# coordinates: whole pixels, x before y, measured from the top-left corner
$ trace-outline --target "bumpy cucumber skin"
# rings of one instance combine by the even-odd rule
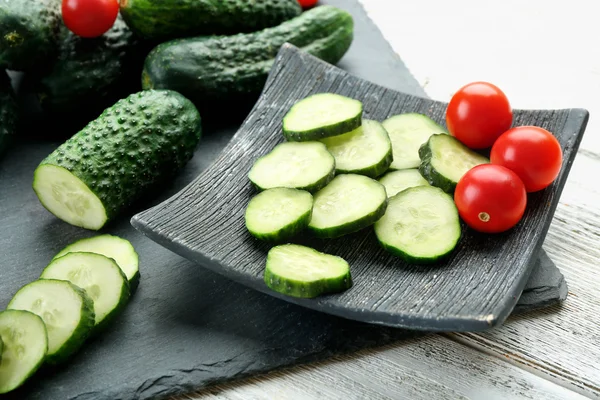
[[[16,133],[18,121],[18,109],[14,93],[9,80],[8,76],[4,71],[0,71],[0,156],[10,143]]]
[[[24,378],[22,380],[18,385],[8,388],[0,388],[0,394],[8,393],[18,388],[24,384],[28,379],[34,375],[37,371],[44,363],[46,359],[45,357],[40,357],[39,362],[35,365],[33,365],[28,375],[22,377]],[[25,313],[29,315],[33,318],[38,319],[43,329],[46,334],[46,353],[48,346],[47,331],[46,326],[42,318],[36,314],[29,311],[23,310],[5,310],[1,312],[0,311],[0,315],[4,315],[4,313],[10,314],[11,313]],[[1,355],[3,351],[3,341],[0,335],[0,361],[1,359]]]
[[[61,26],[57,40],[57,53],[55,61],[39,81],[36,88],[37,95],[43,109],[53,113],[67,113],[71,116],[77,116],[83,113],[90,118],[85,122],[99,115],[101,111],[123,97],[140,89],[139,83],[135,84],[140,69],[142,68],[145,54],[140,40],[136,38],[120,16],[119,16],[110,30],[98,38],[82,38],[74,34],[66,26]]]
[[[61,12],[61,0],[10,0],[0,2],[0,68],[25,71],[34,68],[38,68],[54,55],[56,48],[56,39],[58,30],[62,23]]]
[[[47,354],[45,362],[52,365],[57,365],[63,363],[69,359],[72,355],[78,351],[91,334],[95,324],[94,302],[83,289],[67,281],[57,280],[46,280],[49,281],[61,282],[70,286],[74,292],[81,297],[82,302],[81,311],[81,318],[79,324],[74,330],[72,336],[53,354]],[[12,300],[8,305],[6,309],[11,309]],[[40,279],[38,282],[44,280]]]
[[[362,104],[361,106],[361,112],[357,115],[344,121],[341,121],[333,125],[315,128],[311,130],[297,131],[290,130],[286,127],[285,118],[283,124],[283,135],[287,141],[312,141],[348,133],[360,127],[362,123]]]
[[[119,237],[114,235],[106,234],[101,235],[102,236],[106,236],[120,240],[125,241],[129,243],[134,254],[138,261],[138,270],[131,279],[128,279],[129,283],[129,289],[130,295],[133,295],[138,288],[141,275],[139,269],[139,255],[130,242],[125,239]],[[81,239],[72,243],[64,248],[55,255],[52,260],[52,261],[74,251],[70,250],[74,248],[83,242],[89,241],[93,239],[98,236],[93,236],[95,237]]]
[[[171,0],[120,0],[120,11],[128,24],[135,33],[142,37],[164,41],[168,39],[205,35],[228,35],[245,32],[251,32],[278,25],[285,21],[298,16],[301,12],[301,8],[297,0],[256,0],[252,1],[242,0],[180,0],[175,2]]]
[[[336,168],[336,174],[354,174],[363,175],[375,179],[377,178],[386,172],[393,161],[393,152],[391,146],[389,151],[386,155],[380,162],[373,166],[357,170],[345,170]]]
[[[166,90],[148,90],[133,94],[119,101],[107,109],[97,118],[51,153],[39,166],[52,165],[64,168],[83,181],[94,194],[100,199],[106,211],[107,219],[106,224],[141,197],[150,193],[159,185],[164,183],[182,169],[192,157],[195,149],[201,137],[201,117],[193,104],[179,93]]]
[[[339,277],[321,280],[317,282],[313,282],[309,285],[301,281],[283,278],[279,275],[273,274],[269,267],[269,255],[267,255],[267,260],[264,275],[264,282],[270,289],[282,294],[293,297],[302,298],[314,298],[324,294],[335,293],[342,292],[352,287],[353,282],[349,268],[346,275],[341,280]]]
[[[318,238],[327,239],[338,238],[353,233],[357,232],[372,225],[382,217],[386,211],[388,203],[387,197],[376,210],[368,215],[356,221],[354,221],[335,227],[322,229],[314,227],[310,225],[308,227],[314,236]]]
[[[170,89],[180,92],[198,105],[209,106],[215,101],[219,102],[253,98],[259,94],[262,90],[280,47],[288,42],[319,58],[334,64],[338,62],[349,48],[353,40],[353,20],[351,14],[335,7],[323,5],[304,12],[299,16],[278,26],[253,33],[228,36],[188,38],[165,42],[153,49],[146,59],[142,76],[142,85],[144,89]]]

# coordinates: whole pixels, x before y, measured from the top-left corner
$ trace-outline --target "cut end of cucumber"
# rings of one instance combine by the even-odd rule
[[[34,174],[33,189],[44,207],[58,218],[72,225],[92,230],[98,230],[104,226],[107,221],[107,213],[100,199],[78,178],[66,169],[52,165],[41,164],[36,170]]]
[[[110,258],[114,259],[125,274],[131,285],[137,284],[139,277],[139,257],[133,246],[128,240],[109,234],[103,234],[80,240],[66,247],[54,256],[53,260],[73,252],[87,252],[100,254]]]
[[[249,203],[245,213],[245,219],[246,227],[252,235],[260,239],[277,242],[287,240],[307,227],[312,213],[313,197],[309,192],[295,189],[283,188],[269,189],[255,196]]]
[[[305,246],[289,244],[274,247],[268,252],[265,274],[265,282],[268,287],[280,293],[295,297],[308,298],[316,297],[322,294],[344,291],[352,286],[352,280],[348,263],[340,257],[326,254]]]
[[[363,105],[360,101],[332,93],[320,93],[308,97],[296,103],[289,111],[283,119],[283,134],[289,141],[308,141],[343,134],[359,128],[362,122]]]
[[[312,192],[319,190],[332,180],[335,173],[335,159],[328,151],[324,143],[316,142],[288,142],[277,145],[272,151],[255,162],[249,173],[249,178],[256,187],[262,190],[279,187],[300,189]]]
[[[7,310],[0,313],[0,336],[3,344],[2,349],[2,360],[0,364],[0,394],[8,393],[19,387],[38,370],[43,363],[48,349],[48,339],[46,327],[42,319],[36,314],[21,310]]]
[[[388,198],[392,197],[406,189],[418,186],[429,186],[428,182],[417,169],[404,169],[406,170],[401,170],[389,172],[379,179],[379,182],[384,185]]]
[[[420,186],[407,189],[390,198],[387,210],[384,216],[375,223],[375,233],[380,243],[389,251],[399,256],[408,262],[426,264],[435,262],[445,257],[456,247],[461,235],[461,230],[458,212],[452,197],[439,188],[431,186]]]
[[[448,135],[437,135],[431,138],[431,144],[432,158],[431,162],[433,167],[449,179],[457,183],[464,174],[474,167],[481,164],[490,163],[487,158],[470,149],[453,137]]]

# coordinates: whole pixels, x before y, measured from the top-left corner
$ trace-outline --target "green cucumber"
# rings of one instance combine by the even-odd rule
[[[18,109],[15,95],[12,88],[9,78],[5,71],[0,71],[0,156],[3,152],[12,141],[17,131],[18,117]]]
[[[4,343],[0,348],[2,355],[2,361],[0,361],[0,395],[13,391],[23,384],[42,366],[48,350],[48,336],[46,326],[42,319],[37,315],[28,311],[18,310],[7,310],[0,313],[0,343]]]
[[[285,244],[274,247],[268,252],[264,277],[264,282],[270,289],[289,296],[303,298],[313,298],[325,294],[342,292],[352,287],[352,279],[349,265],[343,258],[320,252],[308,247],[294,244]]]
[[[386,213],[380,220],[376,222],[374,227],[377,238],[382,247],[391,253],[410,263],[423,264],[435,263],[447,257],[455,248],[461,236],[461,227],[457,209],[451,196],[439,188],[431,186],[420,186],[407,189],[390,198]]]
[[[285,21],[295,17],[301,13],[301,9],[297,0],[197,0],[180,0],[175,3],[171,0],[120,0],[120,11],[128,24],[139,36],[162,41],[169,39],[203,35],[221,34],[228,35],[244,32],[251,32],[278,25]]]
[[[44,68],[44,63],[51,59],[56,51],[56,38],[59,28],[62,23],[61,12],[61,0],[5,0],[0,2],[0,67],[12,70],[29,70],[33,68]]]
[[[94,325],[95,318],[93,301],[84,290],[64,280],[36,280],[22,287],[14,296],[8,305],[8,309],[29,311],[41,316],[46,326],[48,334],[48,350],[46,358],[46,362],[50,364],[57,364],[65,361],[71,356],[78,351],[89,336]]]
[[[332,180],[335,174],[335,159],[327,150],[326,146],[319,142],[286,142],[276,145],[272,151],[256,160],[248,174],[250,180],[257,189],[262,190],[278,187],[292,188],[314,192],[320,190]]]
[[[40,163],[34,173],[33,188],[42,205],[58,218],[70,224],[92,230],[98,230],[143,196],[152,195],[159,186],[175,176],[192,157],[201,135],[200,116],[194,105],[180,94],[172,91],[158,91],[150,90],[133,94],[117,102],[79,132],[60,146]]]
[[[360,128],[362,121],[363,105],[360,101],[332,93],[320,93],[304,98],[293,105],[283,119],[283,136],[290,141],[310,141],[344,134]]]
[[[2,357],[2,353],[3,351],[4,345],[1,335],[0,337],[0,363],[1,365]]]
[[[444,128],[425,115],[416,113],[406,113],[390,117],[382,123],[388,133],[392,143],[393,153],[393,161],[389,169],[397,170],[417,168],[420,164],[419,149],[421,145],[427,141],[432,134],[448,133]]]
[[[335,177],[329,184],[314,195],[313,212],[309,228],[315,236],[322,238],[334,238],[358,231],[373,224],[384,215],[388,201],[384,186],[375,180],[362,175],[348,174],[343,174]]]
[[[299,16],[280,25],[254,33],[229,36],[186,38],[162,43],[152,50],[146,59],[142,76],[142,84],[144,89],[169,89],[178,91],[198,105],[213,108],[215,104],[225,104],[230,107],[232,101],[246,101],[251,98],[253,104],[260,95],[279,49],[287,42],[314,56],[333,64],[337,63],[348,50],[353,39],[353,20],[351,15],[345,11],[331,6],[323,5],[304,12]]]
[[[302,231],[308,226],[312,215],[313,197],[309,192],[295,189],[285,188],[272,188],[264,191],[255,196],[248,204],[245,214],[245,223],[248,230],[251,234],[259,239],[268,241],[279,242],[286,241]]]
[[[375,178],[385,172],[393,161],[392,146],[388,135],[382,124],[376,121],[368,120],[363,120],[362,126],[351,132],[341,135],[322,139],[321,142],[325,144],[330,153],[334,156],[336,164],[336,173],[341,174],[357,174]]]
[[[388,198],[394,196],[400,192],[411,187],[422,186],[430,186],[427,181],[420,173],[417,169],[406,169],[404,170],[391,171],[387,173],[379,179],[379,182],[385,186]]]
[[[82,239],[67,246],[54,256],[53,260],[72,252],[88,252],[100,254],[115,260],[129,281],[130,291],[134,292],[138,285],[140,277],[139,266],[139,257],[133,246],[128,240],[109,234],[103,234],[88,238]]]
[[[436,134],[431,136],[427,142],[420,147],[419,152],[421,160],[419,167],[420,174],[432,185],[438,187],[449,193],[453,193],[460,178],[469,170],[477,165],[489,163],[489,159],[470,149],[452,136],[445,134]]]
[[[40,279],[54,279],[68,281],[84,290],[93,301],[95,320],[95,326],[99,329],[109,323],[123,308],[127,304],[130,292],[127,278],[114,260],[100,254],[85,252],[72,252],[55,259],[42,271]]]

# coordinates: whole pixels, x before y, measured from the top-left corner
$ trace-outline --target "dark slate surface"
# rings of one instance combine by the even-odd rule
[[[125,311],[103,335],[91,341],[61,370],[42,370],[20,390],[2,398],[55,400],[70,399],[147,399],[191,391],[211,383],[245,376],[291,364],[327,358],[332,354],[389,343],[418,333],[354,322],[303,308],[260,293],[228,280],[174,254],[141,235],[129,225],[129,216],[176,193],[208,166],[226,145],[238,126],[207,132],[195,157],[165,194],[131,211],[105,231],[128,238],[140,253],[142,279],[138,291]],[[31,189],[31,178],[37,163],[57,146],[60,142],[24,139],[0,161],[0,286],[0,308],[4,307],[19,287],[37,278],[46,264],[56,252],[70,242],[94,234],[60,222],[42,208]],[[356,43],[340,65],[358,75],[389,87],[423,95],[422,91],[355,0],[326,1],[351,11],[356,18]],[[542,304],[556,299],[553,281],[545,277],[557,270],[550,262],[537,277],[543,277],[534,285],[542,295],[539,299]],[[44,124],[36,124],[39,130],[27,132],[27,137],[45,137]],[[377,61],[364,63],[364,59]]]

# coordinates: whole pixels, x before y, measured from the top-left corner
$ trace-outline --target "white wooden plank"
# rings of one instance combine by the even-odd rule
[[[180,398],[196,400],[218,399],[222,400],[305,399],[333,400],[338,399],[473,399],[500,400],[517,398],[550,400],[584,398],[579,395],[533,374],[526,372],[495,357],[489,356],[438,335],[431,335],[405,341],[378,350],[364,351],[352,356],[337,357],[330,361],[313,365],[296,367],[284,372],[280,372],[231,384],[215,386],[198,393]]]

